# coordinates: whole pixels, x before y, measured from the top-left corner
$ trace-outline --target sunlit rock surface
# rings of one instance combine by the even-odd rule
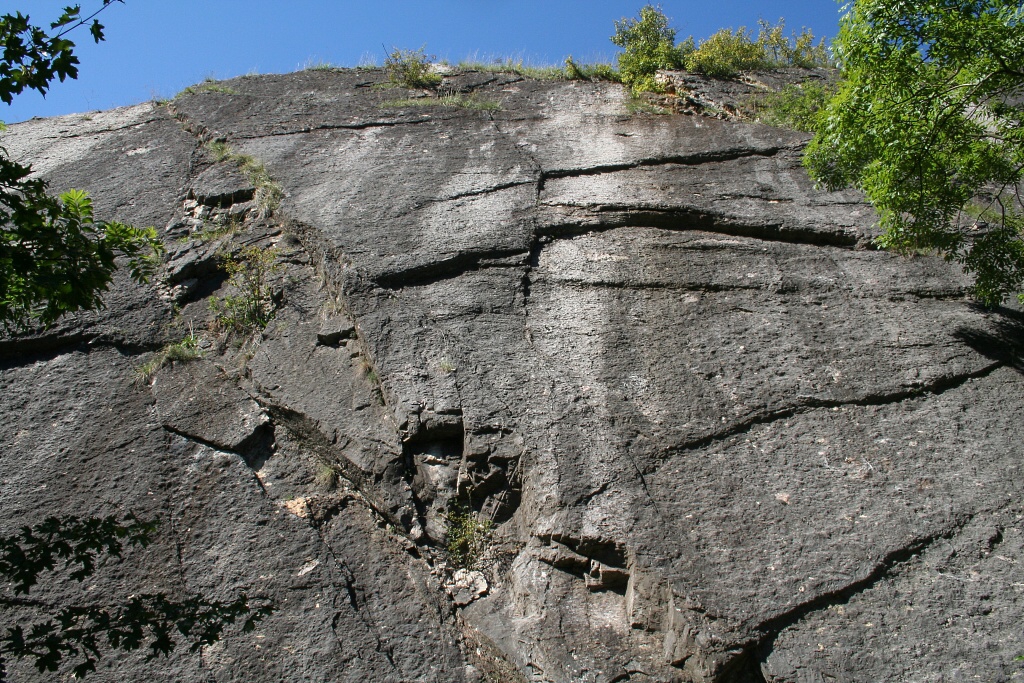
[[[1024,558],[1021,511],[1024,401],[1018,314],[975,307],[959,269],[933,257],[901,258],[871,249],[874,215],[857,194],[816,190],[800,165],[804,134],[694,113],[630,114],[625,90],[611,83],[527,81],[510,74],[468,73],[449,77],[444,87],[499,110],[438,106],[426,93],[379,87],[385,74],[367,69],[245,77],[157,104],[17,124],[2,137],[10,155],[43,171],[55,191],[77,186],[93,193],[101,217],[157,226],[169,249],[161,279],[140,287],[120,274],[103,310],[67,318],[48,331],[0,339],[0,531],[57,514],[134,514],[161,520],[157,542],[77,585],[58,573],[41,586],[39,598],[52,604],[114,602],[137,591],[270,598],[278,610],[250,634],[232,631],[215,646],[150,662],[133,653],[104,656],[96,681],[469,681],[766,683],[1009,680],[1021,673]],[[278,249],[276,319],[253,341],[215,330],[207,298],[229,292],[219,259],[250,245]],[[494,525],[472,570],[458,573],[446,550],[451,514],[462,505]],[[137,368],[192,330],[203,339],[203,359],[170,364],[143,378]],[[237,169],[238,154],[262,164],[284,195],[276,210],[261,204],[260,184]],[[12,680],[53,680],[21,664],[12,668]],[[208,142],[224,142],[236,157],[218,161]],[[421,96],[424,106],[388,102]]]

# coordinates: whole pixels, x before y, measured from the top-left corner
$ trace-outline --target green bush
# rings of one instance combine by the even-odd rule
[[[768,68],[771,64],[768,59],[764,45],[752,39],[752,35],[745,27],[741,27],[734,32],[729,29],[722,29],[700,43],[699,47],[686,58],[685,66],[689,70],[716,78],[727,78],[735,76],[741,71]]]
[[[809,68],[821,67],[830,68],[835,66],[823,37],[815,45],[813,33],[807,28],[801,34],[794,36],[794,43],[789,52],[788,59],[789,66]]]
[[[835,93],[835,86],[812,82],[807,82],[799,85],[787,85],[780,91],[763,96],[756,101],[754,106],[757,119],[765,124],[810,132],[818,132],[818,112],[822,109]]]
[[[485,551],[494,527],[492,520],[482,518],[470,509],[457,504],[450,509],[446,516],[447,526],[447,543],[446,548],[452,565],[457,568],[472,569],[476,567]]]
[[[429,58],[425,55],[424,48],[416,50],[405,50],[396,48],[385,58],[384,67],[390,82],[394,85],[411,89],[428,88],[436,87],[442,80],[441,76],[432,72]]]
[[[229,275],[229,282],[240,294],[210,298],[210,309],[215,313],[217,324],[223,328],[243,333],[251,333],[262,329],[273,319],[275,307],[269,277],[282,267],[276,262],[277,250],[252,246],[245,249],[236,257],[224,259],[223,268]]]
[[[785,36],[783,19],[775,26],[765,21],[759,22],[759,32],[756,39],[751,31],[742,26],[738,30],[722,29],[696,45],[692,37],[678,44],[674,42],[676,33],[659,7],[647,5],[640,9],[640,19],[625,18],[615,23],[616,32],[611,39],[614,44],[625,49],[618,57],[619,73],[622,82],[630,86],[634,95],[647,91],[661,91],[655,77],[658,70],[684,69],[716,78],[731,78],[744,71],[793,66],[810,68],[833,66],[824,38],[816,43],[812,32],[808,28],[790,38]],[[565,66],[568,78],[577,78],[570,58]]]
[[[758,21],[760,29],[757,43],[763,47],[768,67],[798,67],[809,68],[834,66],[823,37],[815,44],[815,37],[810,29],[804,28],[800,34],[794,33],[791,39],[784,36],[784,20],[780,18],[779,23],[774,26],[763,20]]]
[[[784,20],[780,19],[778,24],[774,26],[763,20],[759,22],[759,31],[756,41],[748,29],[741,27],[734,32],[729,29],[722,29],[700,43],[698,47],[685,58],[685,65],[688,70],[718,78],[732,78],[740,72],[785,67],[799,67],[808,68],[833,66],[824,38],[815,43],[815,37],[809,28],[789,38],[784,35]]]
[[[675,45],[675,30],[669,27],[667,18],[658,6],[647,5],[640,9],[640,19],[624,18],[615,22],[615,33],[611,38],[612,42],[624,50],[618,57],[619,72],[622,82],[630,87],[634,94],[645,91],[660,91],[660,87],[654,77],[659,69],[678,69],[683,67],[686,54],[692,47],[692,39],[679,45]]]

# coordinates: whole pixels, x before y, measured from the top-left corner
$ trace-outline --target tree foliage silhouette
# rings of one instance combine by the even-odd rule
[[[17,534],[0,536],[0,576],[11,583],[15,597],[0,597],[0,607],[33,609],[48,615],[28,626],[16,624],[0,634],[0,683],[7,681],[6,662],[7,657],[31,659],[38,670],[56,672],[65,661],[71,664],[73,676],[80,678],[93,671],[105,648],[133,651],[147,645],[147,659],[169,654],[175,647],[174,633],[190,642],[190,652],[218,641],[227,626],[243,618],[242,631],[250,631],[273,609],[268,605],[254,607],[244,593],[231,601],[211,601],[199,595],[176,601],[162,593],[133,595],[119,605],[76,604],[62,607],[26,597],[44,572],[65,570],[72,580],[80,582],[94,575],[99,557],[121,559],[126,546],[149,546],[157,523],[142,521],[129,514],[123,521],[111,515],[105,518],[51,517],[36,525],[22,527]]]
[[[93,576],[100,558],[121,559],[126,546],[148,546],[157,525],[131,516],[106,518],[52,517],[10,535],[0,535],[0,579],[9,584],[14,596],[0,595],[0,614],[23,609],[38,615],[34,623],[0,627],[0,683],[7,683],[7,660],[31,659],[38,670],[54,672],[68,664],[77,678],[92,672],[105,649],[129,651],[147,647],[149,659],[172,652],[178,636],[189,642],[191,652],[218,640],[227,626],[243,619],[242,631],[250,630],[273,609],[269,604],[254,607],[244,593],[230,601],[213,601],[197,595],[178,600],[161,593],[133,595],[118,605],[83,604],[57,605],[27,597],[44,573],[66,570],[75,582]],[[94,220],[92,202],[85,192],[71,189],[57,197],[50,196],[46,181],[32,176],[32,167],[12,161],[0,147],[0,323],[7,330],[50,324],[66,312],[99,308],[117,265],[116,256],[126,256],[131,277],[141,283],[153,272],[161,246],[154,229]],[[77,77],[77,59],[67,33],[85,25],[96,42],[103,41],[103,27],[95,17],[115,0],[104,0],[92,16],[82,17],[80,6],[68,7],[46,32],[20,13],[0,15],[0,100],[9,103],[27,88],[45,94],[52,81]]]
[[[84,192],[73,190],[52,197],[46,181],[33,175],[31,166],[10,160],[5,148],[0,147],[0,326],[9,331],[36,325],[48,326],[66,313],[103,307],[102,296],[112,281],[118,255],[126,256],[131,277],[141,284],[154,272],[162,246],[154,228],[136,228],[120,222],[96,221],[91,201]],[[68,7],[50,27],[53,35],[30,23],[30,17],[17,13],[0,15],[0,100],[9,103],[25,90],[34,90],[45,95],[52,81],[78,77],[78,60],[73,53],[74,43],[67,37],[69,32],[85,25],[96,42],[103,40],[103,27],[95,17],[115,0],[106,0],[90,17],[82,17],[80,6]]]
[[[816,123],[817,134],[804,158],[811,175],[833,190],[851,185],[862,189],[878,211],[884,233],[879,244],[899,251],[936,250],[974,275],[976,296],[991,306],[1024,288],[1024,49],[1024,5],[1014,0],[928,0],[921,2],[882,0],[858,0],[849,5],[833,48],[844,76],[839,89]]]

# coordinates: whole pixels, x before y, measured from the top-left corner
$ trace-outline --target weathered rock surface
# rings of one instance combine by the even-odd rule
[[[509,74],[455,74],[444,87],[502,105],[496,112],[442,106],[425,94],[377,87],[386,78],[374,70],[235,78],[232,93],[194,92],[172,102],[14,125],[3,138],[13,157],[34,163],[55,186],[90,189],[102,217],[158,226],[171,246],[163,281],[142,288],[119,279],[105,310],[69,318],[50,330],[0,340],[1,531],[54,514],[134,513],[162,520],[158,543],[101,569],[89,600],[110,601],[139,590],[269,598],[279,609],[252,634],[232,633],[214,647],[149,663],[131,654],[106,657],[96,680],[651,681],[742,682],[1010,680],[1021,675],[1024,568],[1021,323],[1018,313],[977,308],[957,268],[930,256],[905,259],[871,249],[873,215],[857,194],[817,191],[799,164],[804,134],[703,115],[629,115],[625,91],[612,83],[530,82]],[[255,340],[218,332],[205,298],[230,291],[218,260],[249,245],[277,249],[277,316]],[[496,523],[486,550],[458,573],[445,552],[450,512],[461,505]],[[260,209],[260,184],[203,147],[213,139],[262,164],[285,197],[275,212]],[[134,370],[163,345],[183,338],[190,326],[210,344],[202,360],[171,362],[147,382]],[[56,577],[40,594],[54,605],[81,601],[83,587]],[[688,83],[707,101],[731,102],[744,88]],[[421,94],[424,107],[390,103]],[[15,680],[43,680],[23,666]]]

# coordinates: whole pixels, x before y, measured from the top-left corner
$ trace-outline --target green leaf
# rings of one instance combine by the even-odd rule
[[[807,149],[805,163],[814,178],[830,189],[852,186],[862,189],[878,212],[884,234],[879,244],[901,251],[936,250],[975,276],[975,296],[985,304],[995,305],[1024,286],[1021,219],[1024,208],[1016,188],[1024,179],[1024,110],[1017,95],[1024,82],[1024,6],[1005,0],[985,0],[960,6],[953,13],[946,2],[889,3],[878,0],[858,0],[848,7],[836,45],[844,76],[838,92],[821,115],[818,133]],[[982,228],[975,218],[988,213]]]

